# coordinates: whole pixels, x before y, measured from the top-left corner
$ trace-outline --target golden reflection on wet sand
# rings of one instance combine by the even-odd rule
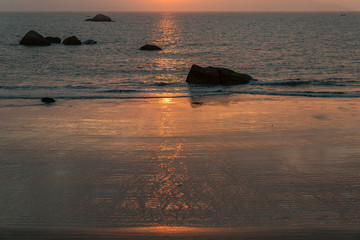
[[[162,98],[145,100],[60,101],[53,106],[1,107],[0,134],[7,140],[0,143],[2,164],[0,170],[1,193],[7,200],[1,201],[1,223],[11,225],[44,225],[57,226],[60,222],[63,226],[114,227],[150,226],[169,227],[252,227],[275,226],[279,227],[303,225],[320,226],[338,225],[358,226],[360,219],[359,162],[359,103],[345,99],[324,99],[294,98],[245,96],[235,97],[216,97],[196,99],[203,104],[196,108],[192,107],[190,99],[175,98],[170,94],[162,94]]]

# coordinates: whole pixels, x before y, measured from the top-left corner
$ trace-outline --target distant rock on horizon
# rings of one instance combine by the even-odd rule
[[[19,43],[20,45],[31,46],[50,46],[51,44],[50,42],[41,35],[35,31],[33,30],[28,31]]]
[[[105,15],[101,14],[97,14],[95,17],[88,19],[84,20],[87,21],[102,22],[113,22],[111,18]]]
[[[229,85],[246,84],[250,82],[253,78],[246,74],[238,73],[232,70],[224,68],[208,67],[205,68],[197,65],[192,65],[192,66],[186,80],[187,83],[194,84],[225,85],[227,86]]]

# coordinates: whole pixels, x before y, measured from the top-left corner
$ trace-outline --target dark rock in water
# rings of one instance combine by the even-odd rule
[[[46,103],[54,103],[57,101],[55,99],[48,97],[43,97],[42,99],[41,97],[41,102]]]
[[[21,45],[32,46],[49,46],[51,45],[49,41],[47,40],[41,35],[35,31],[31,30],[29,32],[25,34],[25,35],[22,39],[19,44]]]
[[[147,44],[143,46],[139,49],[142,50],[153,51],[157,51],[162,50],[161,48],[155,45],[151,45]]]
[[[52,44],[60,44],[61,43],[61,39],[58,37],[46,37],[44,38]]]
[[[65,40],[64,38],[63,44],[66,45],[81,45],[81,41],[75,36],[73,36],[66,38]]]
[[[167,86],[170,84],[165,82],[164,82],[160,82],[155,84],[158,86]]]
[[[82,44],[87,45],[93,45],[98,43],[94,40],[88,39],[90,40],[87,40],[83,42],[82,43]]]
[[[109,17],[105,15],[101,14],[97,14],[96,16],[90,19],[86,19],[85,21],[103,22],[112,22],[112,19]]]
[[[215,85],[219,84],[224,85],[228,85],[245,84],[250,82],[253,78],[246,74],[238,73],[229,69],[223,68],[208,67],[204,68],[194,64],[191,68],[186,80],[186,82],[193,84],[206,84]]]

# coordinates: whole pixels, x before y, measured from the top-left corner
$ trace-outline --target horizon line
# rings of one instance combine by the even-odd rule
[[[339,13],[343,12],[350,13],[359,13],[360,9],[358,10],[277,10],[279,11],[274,10],[268,11],[270,10],[240,10],[236,11],[230,10],[206,10],[202,11],[196,10],[161,10],[157,11],[153,10],[121,10],[117,11],[111,10],[57,10],[0,10],[0,13],[97,13],[101,12],[108,13]]]

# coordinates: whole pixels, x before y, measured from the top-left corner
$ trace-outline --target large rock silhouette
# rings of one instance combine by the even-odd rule
[[[248,84],[253,78],[246,74],[238,73],[229,69],[224,68],[208,67],[205,68],[197,65],[192,65],[192,66],[186,80],[186,82],[193,84],[198,84],[219,85],[217,84],[225,85]]]
[[[21,45],[30,46],[49,46],[51,45],[49,41],[47,40],[41,35],[35,31],[33,30],[28,31],[25,35],[21,40],[19,44]]]
[[[90,19],[86,19],[85,21],[103,22],[112,22],[112,19],[109,17],[105,15],[101,14],[97,14],[96,16]]]

